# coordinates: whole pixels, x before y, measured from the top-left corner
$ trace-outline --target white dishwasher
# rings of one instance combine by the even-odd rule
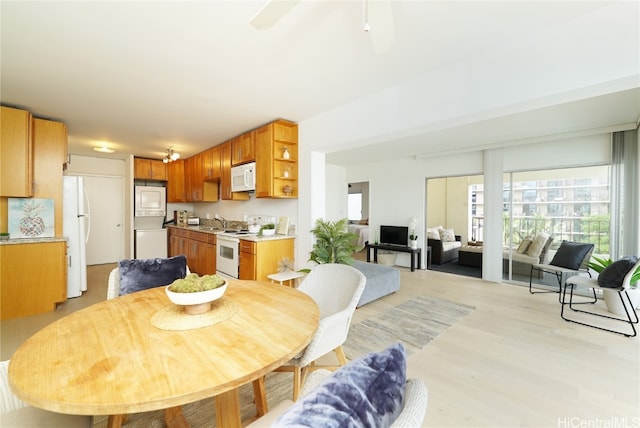
[[[138,259],[163,258],[167,258],[167,229],[163,228],[158,229],[139,229],[135,230],[135,258]]]

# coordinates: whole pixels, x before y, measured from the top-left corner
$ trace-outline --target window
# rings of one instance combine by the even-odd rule
[[[348,195],[348,220],[362,220],[362,193],[352,193]]]
[[[562,189],[558,188],[550,188],[547,192],[547,199],[549,202],[556,201],[560,201],[564,200],[564,193]],[[553,184],[549,183],[550,187]]]

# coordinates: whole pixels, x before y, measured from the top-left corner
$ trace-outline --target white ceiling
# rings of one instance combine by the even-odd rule
[[[1,103],[28,109],[35,115],[64,121],[69,129],[69,152],[97,156],[92,147],[104,143],[118,151],[113,157],[132,155],[161,158],[169,146],[187,157],[276,118],[302,122],[349,103],[459,64],[470,62],[507,44],[535,40],[537,35],[607,9],[613,2],[575,1],[392,1],[396,40],[389,51],[376,55],[368,33],[362,31],[362,1],[302,1],[271,30],[257,30],[248,23],[264,1],[120,2],[16,2],[1,1]],[[604,28],[584,28],[585,34],[595,30],[624,34],[623,44],[635,50],[635,69],[602,75],[590,82],[575,76],[581,87],[624,81],[607,89],[536,105],[535,97],[511,109],[492,111],[461,109],[456,121],[367,139],[354,137],[329,150],[329,161],[343,165],[431,153],[464,150],[471,145],[486,147],[546,139],[554,135],[578,135],[599,130],[630,128],[640,118],[640,61],[638,1],[620,2],[631,17],[618,23],[602,21]],[[570,56],[572,52],[554,52],[554,45],[570,44],[571,40],[541,41],[534,49],[549,53],[546,60],[530,70],[531,76],[554,67],[559,55]],[[597,54],[612,47],[594,45],[594,65],[603,60]],[[509,60],[516,63],[533,53],[525,48]],[[509,91],[497,81],[495,90]],[[568,82],[565,90],[578,94]]]

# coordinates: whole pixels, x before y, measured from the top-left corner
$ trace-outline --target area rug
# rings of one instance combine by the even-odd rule
[[[346,356],[351,360],[369,352],[381,350],[394,343],[399,342],[403,343],[409,355],[421,349],[432,340],[475,309],[474,307],[436,298],[424,296],[419,296],[393,308],[351,326],[347,340],[343,346]]]
[[[403,343],[409,355],[421,349],[428,343],[447,329],[473,311],[474,307],[426,296],[419,296],[386,311],[355,324],[351,325],[347,340],[343,346],[345,353],[350,360],[370,352],[380,350],[398,341]],[[183,413],[192,428],[210,428],[215,426],[215,407],[213,397],[183,406]],[[285,399],[292,399],[292,373],[272,373],[265,378],[268,406],[272,408]],[[123,428],[164,428],[163,411],[131,414]],[[242,419],[246,421],[255,415],[252,384],[246,384],[239,389]],[[108,416],[95,416],[93,420],[93,428],[106,428]]]

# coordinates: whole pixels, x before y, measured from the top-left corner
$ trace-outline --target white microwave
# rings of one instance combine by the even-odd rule
[[[146,186],[135,186],[135,216],[142,217],[164,217],[166,213],[166,187]]]
[[[256,171],[255,172],[256,162],[249,163],[237,166],[231,168],[231,188],[232,192],[253,191],[255,190]]]

